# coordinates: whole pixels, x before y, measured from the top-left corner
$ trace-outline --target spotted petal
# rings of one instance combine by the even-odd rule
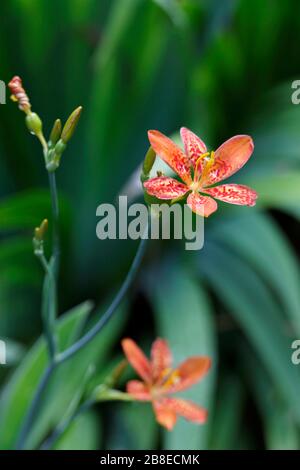
[[[151,353],[151,361],[153,378],[156,379],[160,377],[164,371],[170,369],[172,362],[172,355],[169,347],[167,341],[159,338],[153,342]]]
[[[215,198],[225,202],[233,204],[240,205],[254,206],[256,202],[257,197],[257,193],[252,189],[244,185],[232,184],[223,184],[225,185],[220,185],[213,188],[208,188],[203,191]]]
[[[151,399],[151,393],[150,395],[149,390],[147,387],[143,382],[136,380],[132,380],[127,383],[126,388],[127,393],[128,393],[133,396],[136,400],[143,401],[150,401]]]
[[[156,130],[149,130],[148,133],[148,137],[151,145],[157,155],[165,161],[186,184],[190,184],[192,181],[190,171],[190,163],[188,158],[176,144],[170,139],[163,134]]]
[[[188,196],[187,201],[187,203],[193,212],[194,212],[199,215],[207,217],[217,210],[217,203],[212,198],[200,195],[199,193],[192,193]]]
[[[127,338],[122,341],[122,345],[124,353],[128,361],[138,374],[141,378],[147,382],[151,382],[152,375],[150,362],[147,358],[142,351],[133,340]]]
[[[215,160],[214,164],[210,168],[210,170],[202,183],[205,187],[216,183],[229,177],[241,169],[248,160],[253,152],[254,146],[252,138],[246,135],[238,135],[231,138],[221,145],[216,151],[214,156]]]
[[[182,196],[188,192],[189,188],[184,184],[172,178],[163,176],[159,177],[152,178],[148,180],[144,183],[144,187],[149,195],[151,195],[163,200],[169,200],[177,198]]]
[[[155,400],[153,403],[153,407],[157,422],[168,430],[172,430],[174,427],[176,423],[177,419],[176,413],[172,408],[168,406],[167,401],[167,399],[163,399],[161,400]]]
[[[211,365],[211,361],[209,357],[203,356],[204,357],[196,356],[188,359],[181,364],[177,369],[178,377],[177,383],[169,387],[167,393],[173,393],[181,391],[189,388],[203,378],[208,371]]]
[[[176,414],[181,416],[188,420],[198,424],[202,424],[206,422],[208,413],[205,409],[197,405],[190,401],[179,398],[166,398],[164,402],[164,406],[169,410],[173,410]]]
[[[181,137],[183,142],[186,154],[190,160],[193,167],[194,168],[199,157],[203,154],[207,152],[207,149],[205,144],[198,136],[188,129],[183,126],[180,130]],[[200,170],[201,172],[201,167]]]

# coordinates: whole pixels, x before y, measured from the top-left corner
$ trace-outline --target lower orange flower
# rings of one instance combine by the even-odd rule
[[[189,358],[176,368],[172,370],[172,356],[167,341],[159,338],[152,344],[151,355],[151,360],[148,359],[134,341],[130,339],[123,339],[122,344],[125,355],[128,361],[138,374],[142,380],[132,380],[127,383],[127,392],[137,400],[142,401],[151,401],[157,422],[169,430],[172,430],[176,423],[177,415],[184,417],[186,419],[199,424],[203,424],[207,418],[207,411],[201,407],[191,402],[184,399],[171,397],[172,394],[189,388],[203,378],[211,366],[211,361],[209,357],[203,357],[197,356]]]

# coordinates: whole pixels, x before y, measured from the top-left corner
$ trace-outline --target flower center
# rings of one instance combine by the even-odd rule
[[[201,155],[196,162],[195,166],[194,175],[194,179],[189,188],[193,191],[197,191],[201,190],[202,186],[206,179],[211,169],[211,168],[215,161],[214,155],[214,151],[210,151],[212,152],[207,152]]]
[[[199,188],[199,182],[195,181],[194,181],[189,185],[191,186],[189,186],[192,191],[197,191]]]

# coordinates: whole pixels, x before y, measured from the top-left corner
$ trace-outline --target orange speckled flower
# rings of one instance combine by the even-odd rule
[[[168,344],[165,340],[158,338],[152,345],[150,361],[132,339],[124,339],[122,342],[123,349],[128,361],[142,379],[142,381],[136,380],[132,380],[127,383],[127,392],[137,400],[142,401],[151,401],[157,422],[169,430],[172,430],[176,423],[178,414],[186,419],[199,424],[203,424],[206,420],[207,416],[207,411],[201,407],[191,402],[184,399],[171,397],[171,394],[190,388],[194,384],[198,382],[207,372],[210,368],[211,362],[210,358],[197,356],[189,358],[175,369],[171,369],[172,361],[172,356]]]
[[[245,135],[237,135],[224,142],[216,151],[207,152],[206,146],[202,140],[187,128],[181,128],[181,136],[185,149],[185,153],[171,140],[157,130],[149,130],[148,135],[152,147],[158,156],[164,160],[177,174],[183,182],[166,176],[160,176],[150,179],[143,184],[148,194],[163,200],[171,200],[185,195],[189,192],[187,203],[193,212],[207,217],[217,210],[217,204],[216,199],[232,204],[254,206],[257,198],[257,193],[252,189],[244,185],[233,184],[213,185],[231,176],[244,166],[252,154],[254,147],[252,137]]]

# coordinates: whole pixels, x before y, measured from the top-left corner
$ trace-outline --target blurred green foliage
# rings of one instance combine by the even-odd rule
[[[65,120],[76,106],[83,105],[84,109],[79,127],[63,158],[58,180],[62,209],[61,229],[63,248],[59,287],[60,312],[76,308],[61,319],[61,339],[67,344],[76,327],[91,310],[89,303],[74,307],[87,299],[93,299],[102,306],[123,278],[136,246],[130,241],[99,242],[95,236],[96,208],[101,202],[112,202],[140,163],[148,147],[146,132],[150,127],[168,134],[177,133],[181,124],[191,128],[213,148],[235,134],[248,133],[254,137],[255,151],[249,163],[233,180],[251,185],[260,193],[256,209],[219,205],[219,211],[206,221],[205,246],[199,253],[185,252],[183,244],[152,242],[132,298],[98,339],[55,376],[44,401],[43,409],[29,440],[28,446],[38,447],[58,421],[80,385],[83,372],[90,363],[100,372],[108,359],[114,360],[120,353],[118,341],[125,334],[149,344],[156,335],[168,338],[177,361],[191,354],[212,355],[214,366],[208,377],[190,392],[191,398],[209,408],[209,422],[201,428],[180,421],[173,433],[165,433],[155,424],[149,407],[141,404],[102,405],[78,419],[57,444],[57,448],[182,449],[300,448],[300,368],[291,363],[291,342],[300,335],[299,217],[300,183],[300,107],[291,103],[291,82],[300,78],[300,3],[295,0],[102,0],[12,0],[0,4],[3,18],[0,33],[1,79],[7,83],[14,74],[20,75],[33,105],[49,132],[56,117]],[[12,360],[0,373],[2,392],[0,403],[0,448],[11,448],[15,443],[18,427],[45,365],[45,350],[41,340],[31,346],[41,331],[40,304],[42,274],[31,247],[32,230],[44,217],[51,219],[47,182],[39,144],[26,132],[23,115],[8,101],[1,109],[0,138],[0,337],[9,339]]]

